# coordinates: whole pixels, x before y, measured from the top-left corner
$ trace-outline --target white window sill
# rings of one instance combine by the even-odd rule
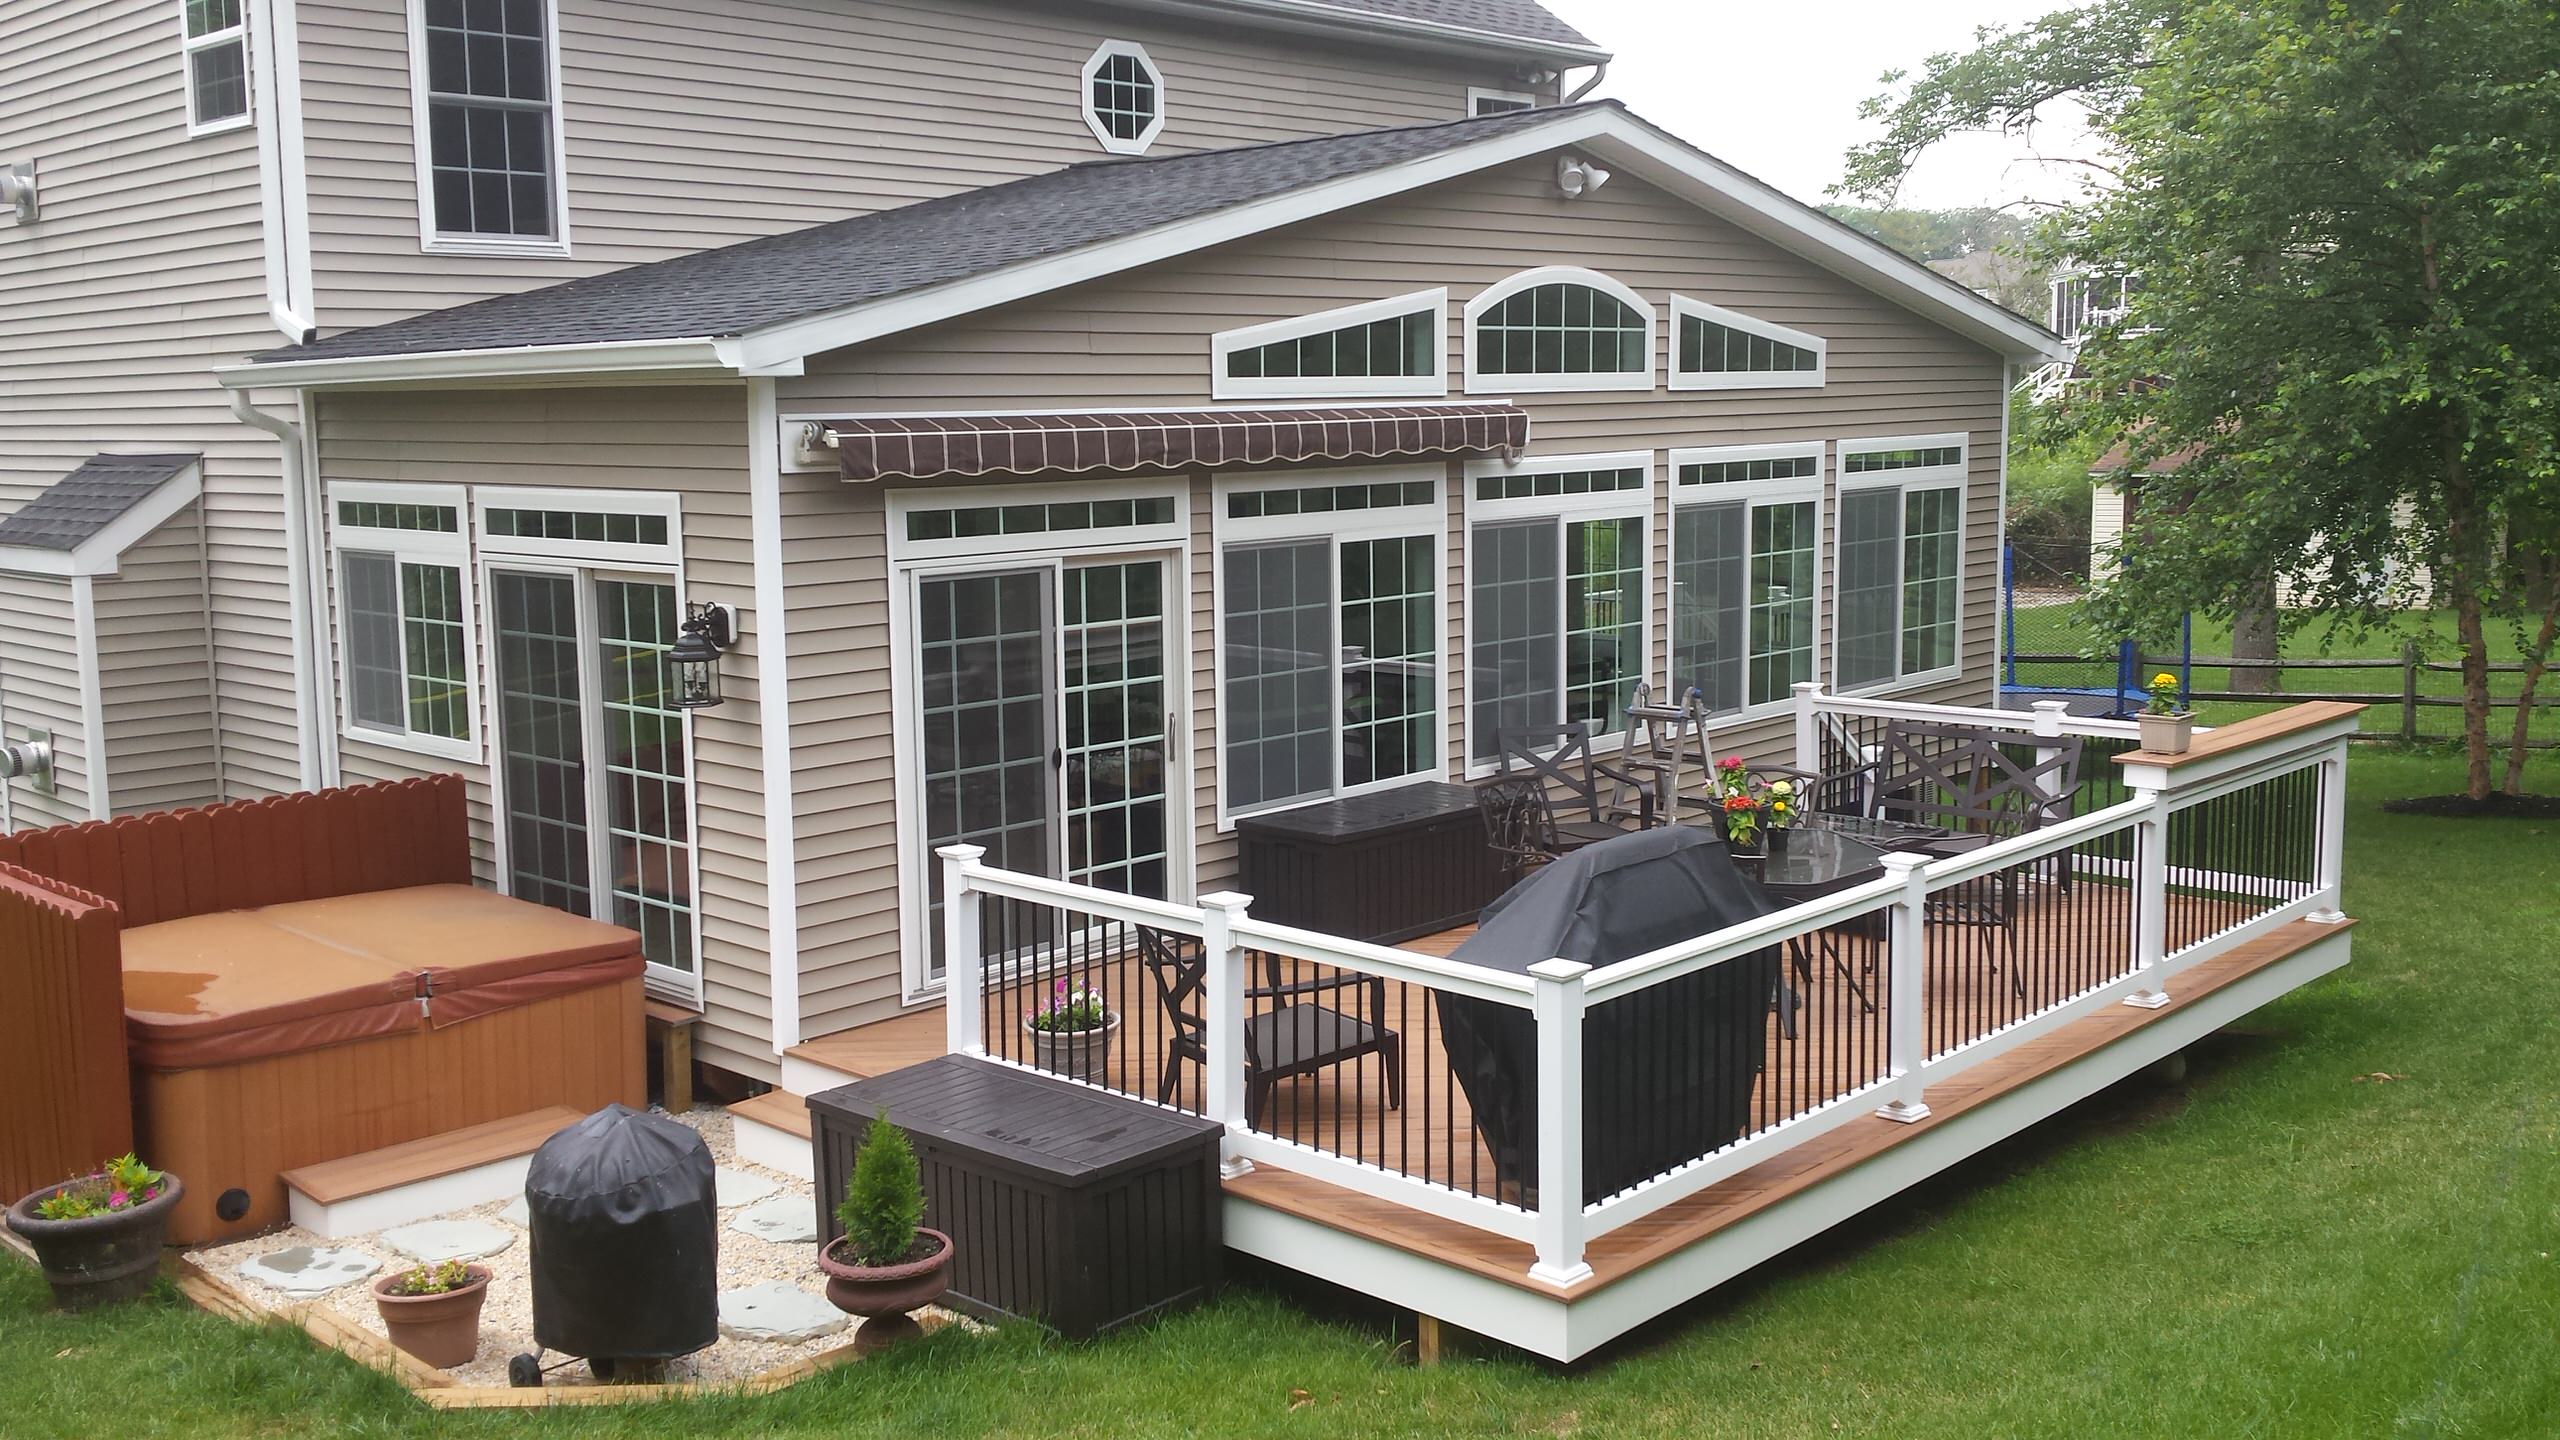
[[[457,740],[434,736],[374,729],[351,723],[341,730],[341,740],[443,760],[479,764],[484,758],[478,740]]]
[[[189,138],[200,138],[224,134],[251,128],[254,118],[253,113],[245,112],[240,115],[210,122],[199,123],[190,119],[187,129]]]
[[[431,254],[515,258],[568,258],[571,253],[568,242],[557,240],[512,241],[493,237],[440,236],[424,239],[421,252]]]

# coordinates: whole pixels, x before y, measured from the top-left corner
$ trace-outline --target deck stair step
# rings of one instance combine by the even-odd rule
[[[566,1106],[550,1107],[283,1172],[292,1222],[322,1238],[345,1238],[451,1213],[521,1194],[533,1152],[552,1135],[583,1117]]]
[[[780,1089],[729,1105],[734,1142],[739,1159],[801,1178],[813,1178],[812,1122],[803,1097]]]

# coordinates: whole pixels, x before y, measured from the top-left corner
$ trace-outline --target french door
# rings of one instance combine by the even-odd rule
[[[938,987],[943,976],[941,847],[959,842],[985,847],[987,865],[1153,898],[1169,896],[1186,824],[1173,804],[1180,768],[1176,724],[1178,627],[1169,623],[1175,570],[1166,556],[1023,562],[907,575],[915,766],[905,799],[919,817],[911,880],[923,897],[924,944],[912,947],[911,989]]]
[[[653,985],[698,998],[698,930],[695,911],[689,735],[685,713],[675,708],[663,657],[678,635],[679,615],[675,586],[667,579],[578,569],[493,566],[488,574],[497,712],[497,784],[504,884],[511,895],[638,930]]]

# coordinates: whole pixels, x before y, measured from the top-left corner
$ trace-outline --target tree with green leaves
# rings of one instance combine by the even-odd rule
[[[2035,243],[2047,253],[2142,279],[2127,318],[2083,347],[2085,374],[2042,424],[2126,438],[2137,474],[2161,455],[2185,456],[2172,473],[2144,478],[2142,524],[2124,546],[2118,578],[2091,601],[2091,620],[2151,634],[2185,610],[2238,608],[2281,573],[2312,608],[2375,624],[2407,595],[2396,582],[2423,569],[2457,619],[2470,796],[2520,790],[2529,705],[2560,635],[2560,8],[2543,0],[2100,0],[2016,31],[1985,31],[1973,52],[1937,57],[1874,107],[1887,135],[1850,155],[1848,190],[1882,197],[1931,143],[1962,131],[2024,129],[2049,101],[2077,99],[2106,151],[2085,202],[2051,219]],[[2493,770],[2488,630],[2510,624],[2529,665],[2504,781]]]

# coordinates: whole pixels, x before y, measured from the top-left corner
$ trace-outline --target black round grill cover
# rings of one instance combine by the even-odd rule
[[[671,1359],[707,1347],[717,1340],[717,1223],[713,1156],[697,1132],[675,1120],[613,1104],[552,1135],[533,1156],[525,1189],[529,1215],[534,1333],[538,1346],[572,1356],[623,1359]]]

